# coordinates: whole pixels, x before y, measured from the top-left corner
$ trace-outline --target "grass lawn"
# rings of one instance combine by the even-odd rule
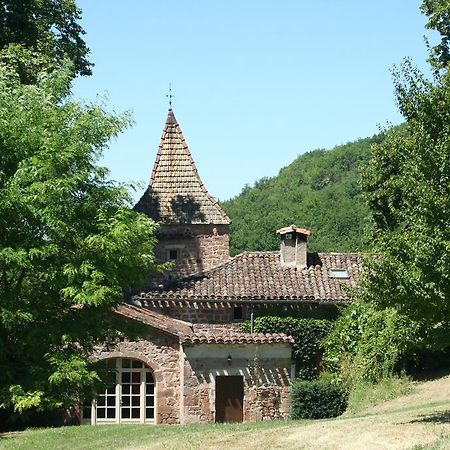
[[[414,449],[419,450],[450,449],[450,376],[418,384],[407,394],[394,399],[381,400],[376,403],[371,395],[363,408],[360,398],[358,411],[349,411],[339,418],[313,421],[279,421],[236,424],[225,424],[153,426],[149,425],[89,426],[28,430],[22,433],[0,434],[0,449],[68,449],[72,450],[91,449],[202,449],[345,449]],[[384,398],[383,390],[375,393],[378,398]]]
[[[299,426],[299,422],[280,421],[252,422],[241,424],[172,425],[109,425],[55,428],[51,429],[33,429],[20,433],[12,433],[0,438],[0,449],[65,449],[70,450],[95,449],[174,448],[185,449],[194,448],[234,448],[233,443],[237,441],[242,442],[251,441],[253,436],[261,432],[280,433],[287,428]],[[208,443],[214,443],[211,447]]]

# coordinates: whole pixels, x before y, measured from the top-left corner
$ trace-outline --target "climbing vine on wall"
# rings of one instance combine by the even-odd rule
[[[318,357],[321,353],[321,341],[325,338],[332,328],[333,321],[324,319],[297,318],[291,317],[282,317],[267,316],[256,318],[254,322],[254,332],[271,333],[284,333],[293,337],[295,342],[293,345],[293,358],[296,363],[296,368],[297,376],[302,379],[313,379],[317,374],[317,367]],[[244,331],[250,331],[250,323],[246,321],[243,325]]]

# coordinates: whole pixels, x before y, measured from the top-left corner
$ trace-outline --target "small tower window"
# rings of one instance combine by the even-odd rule
[[[233,316],[234,320],[242,320],[243,318],[243,310],[242,306],[234,306]]]
[[[167,261],[177,261],[179,258],[180,254],[180,250],[178,249],[168,249],[167,252]]]

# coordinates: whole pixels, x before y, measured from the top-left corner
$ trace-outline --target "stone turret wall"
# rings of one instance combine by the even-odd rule
[[[225,262],[229,259],[229,225],[199,224],[188,224],[184,225],[163,225],[160,230],[158,238],[158,243],[155,250],[157,261],[161,263],[173,260],[174,264],[174,268],[168,272],[174,277],[178,277],[200,272],[211,268]]]

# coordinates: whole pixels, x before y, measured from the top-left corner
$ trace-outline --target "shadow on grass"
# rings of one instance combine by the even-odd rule
[[[411,421],[410,423],[435,423],[437,424],[450,423],[450,410],[446,410],[448,411],[444,411],[430,415],[422,416],[416,419]]]
[[[442,367],[442,368],[431,370],[413,374],[413,376],[414,380],[421,381],[431,381],[445,377],[450,375],[450,367]]]

